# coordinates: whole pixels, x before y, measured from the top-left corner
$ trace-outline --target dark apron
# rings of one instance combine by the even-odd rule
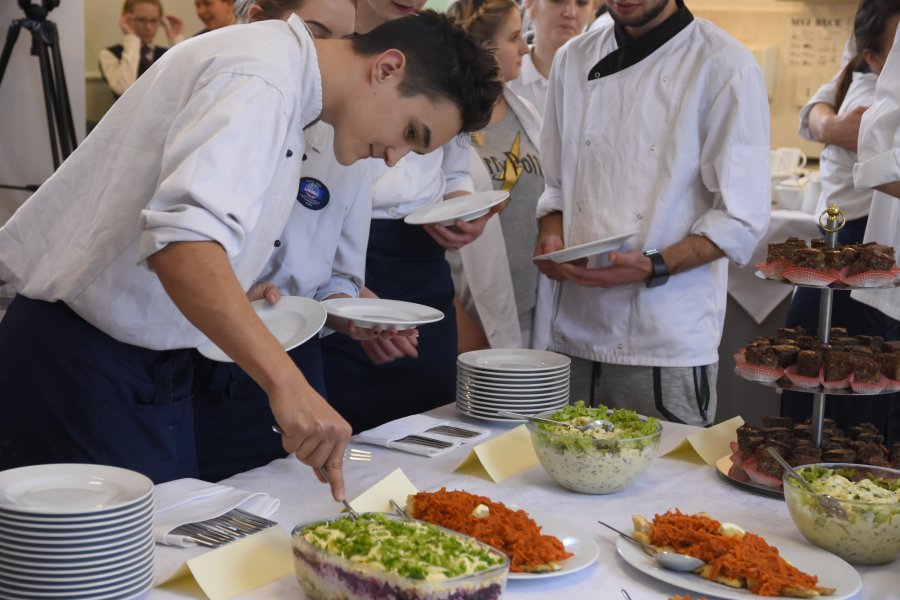
[[[51,303],[18,296],[12,301],[0,325],[0,469],[45,463],[88,463],[118,466],[141,472],[157,483],[197,475],[197,468],[190,397],[192,371],[188,350],[155,351],[119,342],[82,319],[62,302]]]
[[[382,298],[412,302],[436,308],[444,313],[444,320],[419,327],[418,350],[419,358],[405,357],[383,365],[373,364],[358,342],[345,335],[333,334],[322,339],[326,387],[330,404],[359,432],[401,417],[422,412],[455,401],[457,334],[454,304],[454,289],[444,249],[432,239],[422,227],[408,225],[401,220],[373,219],[371,223],[366,263],[366,286]]]
[[[201,480],[218,481],[247,470],[265,465],[286,455],[281,436],[271,429],[275,422],[265,392],[236,364],[209,360],[195,351],[191,351],[194,368],[194,426]],[[288,353],[313,388],[323,396],[325,391],[319,338],[315,336]]]

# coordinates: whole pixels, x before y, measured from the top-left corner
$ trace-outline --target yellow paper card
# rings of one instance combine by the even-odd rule
[[[454,469],[457,472],[468,474],[492,480],[497,483],[507,478],[539,464],[538,459],[534,451],[529,434],[525,426],[521,425],[503,434],[475,446],[463,462]]]
[[[699,464],[705,463],[712,467],[723,456],[731,452],[730,443],[737,440],[736,429],[745,423],[740,415],[711,427],[703,429],[699,432],[686,437],[683,441],[662,456],[669,457]]]
[[[401,506],[405,508],[407,497],[412,494],[416,494],[418,491],[401,469],[397,469],[361,494],[350,503],[353,509],[360,513],[367,512],[393,512],[390,503],[391,498]]]
[[[281,527],[275,526],[233,542],[190,559],[159,586],[187,591],[194,587],[185,578],[194,580],[206,597],[212,600],[227,600],[294,573],[291,544],[289,536]]]

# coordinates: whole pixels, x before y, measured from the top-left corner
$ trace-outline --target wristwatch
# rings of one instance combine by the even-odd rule
[[[650,288],[661,286],[667,282],[670,274],[661,253],[655,249],[648,249],[643,254],[651,259],[652,268],[652,272],[647,282],[647,287]]]

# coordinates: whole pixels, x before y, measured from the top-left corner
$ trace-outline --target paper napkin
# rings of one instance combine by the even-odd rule
[[[529,432],[523,424],[514,429],[476,446],[461,464],[456,467],[455,471],[490,479],[497,483],[524,470],[536,466],[539,462],[532,445]]]
[[[182,536],[169,534],[172,530],[184,524],[202,521],[220,516],[233,509],[237,508],[262,517],[268,517],[277,510],[280,501],[260,492],[251,492],[195,479],[186,478],[159,484],[154,487],[154,536],[156,543],[186,547],[195,546],[196,543]]]
[[[173,575],[159,586],[195,595],[197,586],[211,600],[228,600],[294,573],[290,536],[280,527],[272,527],[187,560]]]
[[[378,427],[357,434],[354,438],[357,442],[382,446],[411,453],[432,457],[440,455],[453,450],[461,445],[476,442],[483,439],[491,434],[491,430],[486,428],[458,422],[444,420],[424,415],[411,415],[384,424]],[[438,425],[450,425],[478,432],[477,436],[466,438],[452,436],[426,431]],[[417,435],[448,442],[452,445],[446,448],[436,448],[425,445],[397,441],[409,435]]]
[[[688,436],[672,449],[662,455],[672,458],[689,461],[698,464],[706,463],[710,466],[715,466],[717,460],[731,452],[730,442],[737,440],[736,429],[744,424],[743,418],[738,416],[711,427],[704,429],[697,433]]]
[[[353,509],[360,513],[367,512],[390,512],[394,510],[390,503],[393,499],[398,505],[405,508],[407,497],[418,492],[416,488],[401,469],[398,468],[350,502]]]

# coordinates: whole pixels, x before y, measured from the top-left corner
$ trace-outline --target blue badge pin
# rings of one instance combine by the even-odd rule
[[[326,206],[330,199],[330,193],[327,187],[320,181],[311,177],[302,177],[300,180],[297,199],[304,207],[313,210],[320,210]]]

